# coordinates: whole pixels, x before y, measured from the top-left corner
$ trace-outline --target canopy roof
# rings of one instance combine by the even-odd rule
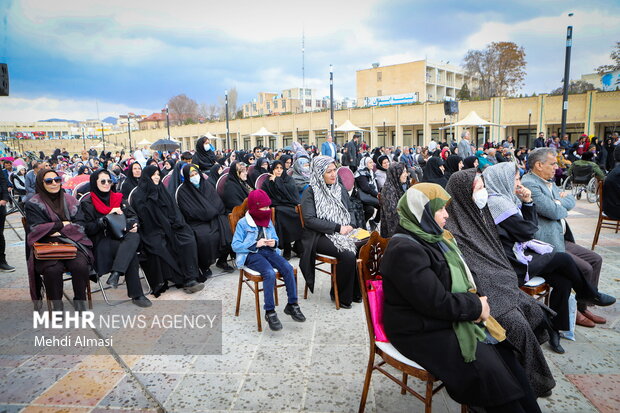
[[[475,111],[471,111],[466,117],[459,121],[453,124],[442,127],[438,129],[445,129],[450,128],[456,126],[490,126],[507,127],[496,123],[492,123],[481,118]]]
[[[335,131],[340,132],[353,132],[357,131],[364,132],[369,132],[369,131],[358,127],[351,122],[350,120],[346,120],[342,125],[336,128],[335,127]]]
[[[251,136],[275,136],[277,135],[269,131],[264,127],[262,127],[256,132],[251,134]]]
[[[209,132],[208,132],[204,135],[202,136],[209,138],[207,139],[213,140],[222,139],[214,135]]]
[[[150,145],[153,143],[147,140],[148,139],[144,139],[136,144],[141,145]]]

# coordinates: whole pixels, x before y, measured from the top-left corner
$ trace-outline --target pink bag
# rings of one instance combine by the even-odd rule
[[[384,331],[383,322],[383,309],[384,297],[381,279],[367,280],[367,292],[369,305],[376,341],[383,342],[389,342]]]

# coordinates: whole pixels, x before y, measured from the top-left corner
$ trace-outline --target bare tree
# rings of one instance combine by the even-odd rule
[[[570,81],[568,92],[570,94],[584,93],[590,90],[595,90],[595,86],[587,81],[581,80],[576,81]],[[559,87],[550,92],[551,95],[563,95],[563,87]]]
[[[604,74],[611,71],[620,70],[620,41],[617,41],[615,46],[610,54],[610,59],[614,62],[609,65],[602,65],[595,69],[598,74]]]
[[[184,93],[171,98],[168,102],[169,111],[170,111],[171,122],[174,122],[179,125],[190,122],[195,122],[198,115],[198,105],[196,101],[188,97]]]
[[[492,42],[484,50],[469,50],[464,59],[464,68],[468,76],[472,76],[478,79],[479,83],[479,90],[478,94],[483,98],[488,98],[496,96],[506,96],[513,95],[522,86],[526,73],[525,69],[526,65],[524,49],[511,42]]]

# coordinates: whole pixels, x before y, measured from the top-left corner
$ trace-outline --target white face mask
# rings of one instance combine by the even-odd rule
[[[487,204],[488,198],[488,192],[486,188],[483,188],[473,193],[472,198],[475,203],[478,207],[479,209],[483,209]]]
[[[208,144],[204,144],[204,149],[207,151],[211,150],[211,145],[207,143]]]
[[[196,186],[198,186],[200,183],[200,175],[195,175],[190,177],[190,182]]]

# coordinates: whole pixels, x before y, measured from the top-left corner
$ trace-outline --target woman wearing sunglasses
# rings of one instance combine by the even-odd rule
[[[50,169],[42,169],[37,174],[35,183],[36,193],[26,204],[25,208],[27,225],[27,256],[31,298],[35,301],[42,300],[40,275],[42,275],[47,297],[52,301],[54,309],[62,311],[63,279],[63,272],[70,272],[74,295],[74,305],[77,310],[86,310],[86,287],[88,282],[89,266],[94,260],[91,252],[92,242],[85,234],[84,229],[79,223],[83,220],[82,213],[77,200],[72,196],[65,193],[61,186],[62,180],[56,172]],[[42,243],[58,242],[63,243],[70,243],[77,246],[77,254],[74,259],[56,260],[38,260],[34,257],[33,246],[35,242]]]
[[[123,198],[123,194],[111,191],[112,183],[111,175],[107,170],[99,169],[90,176],[90,183],[91,193],[80,200],[84,220],[82,224],[89,238],[93,241],[95,261],[94,266],[99,277],[110,272],[107,284],[117,289],[120,277],[124,275],[127,286],[128,294],[134,304],[140,307],[148,307],[152,305],[149,299],[145,297],[139,278],[139,264],[136,252],[140,243],[140,237],[138,233],[138,220],[133,210]],[[115,238],[108,227],[108,222],[104,217],[110,213],[124,215],[127,223],[125,236],[120,240]]]

